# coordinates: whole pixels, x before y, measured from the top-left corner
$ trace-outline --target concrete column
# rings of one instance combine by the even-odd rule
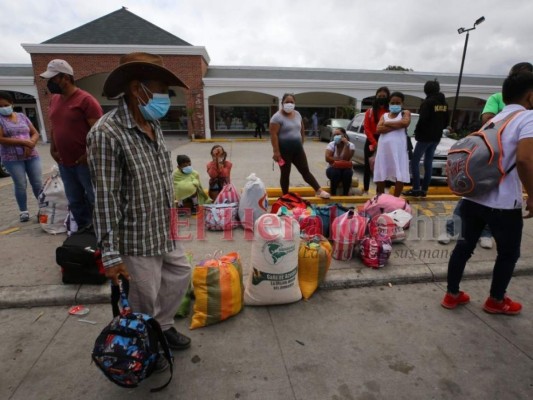
[[[205,139],[211,139],[210,119],[209,110],[209,97],[204,95],[203,103],[204,109],[204,121]]]

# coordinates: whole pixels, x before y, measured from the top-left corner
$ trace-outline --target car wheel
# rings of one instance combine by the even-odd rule
[[[0,177],[9,177],[10,175],[2,163],[0,163]]]

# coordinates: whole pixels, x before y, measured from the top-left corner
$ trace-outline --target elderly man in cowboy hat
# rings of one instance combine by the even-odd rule
[[[191,268],[181,243],[170,238],[170,218],[173,199],[171,152],[166,148],[159,121],[165,115],[170,107],[169,86],[188,87],[173,73],[164,67],[161,56],[144,53],[132,53],[121,57],[119,66],[111,72],[104,84],[104,94],[109,98],[118,98],[118,107],[103,116],[92,128],[87,139],[87,148],[90,172],[95,191],[94,227],[102,252],[102,257],[107,276],[117,285],[119,276],[129,279],[129,300],[134,311],[151,315],[160,323],[171,348],[179,351],[190,346],[190,339],[176,331],[173,319],[189,283]]]

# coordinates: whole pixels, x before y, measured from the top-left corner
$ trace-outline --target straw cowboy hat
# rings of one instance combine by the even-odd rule
[[[180,86],[188,89],[188,86],[181,81],[175,74],[163,66],[163,60],[161,56],[142,52],[137,52],[124,55],[120,58],[119,65],[109,75],[104,84],[103,93],[109,98],[116,97],[123,93],[128,83],[134,79],[143,80],[155,80],[163,82],[169,86]]]

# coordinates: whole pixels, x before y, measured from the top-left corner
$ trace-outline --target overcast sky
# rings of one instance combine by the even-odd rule
[[[232,65],[359,69],[383,69],[389,65],[400,65],[417,71],[458,73],[466,34],[459,35],[456,30],[461,27],[470,28],[479,17],[484,16],[486,21],[470,34],[464,73],[505,75],[513,64],[523,61],[533,62],[533,0],[384,0],[380,1],[346,0],[125,0],[92,0],[83,2],[72,0],[0,0],[1,12],[3,19],[0,64],[30,63],[30,57],[19,44],[42,42],[126,6],[130,11],[196,46],[205,46],[211,59],[210,65]]]

